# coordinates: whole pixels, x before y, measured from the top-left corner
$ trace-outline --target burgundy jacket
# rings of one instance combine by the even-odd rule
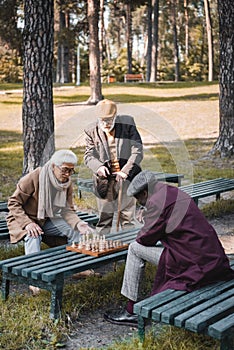
[[[170,288],[170,289],[191,291],[199,288],[204,285],[220,280],[230,279],[234,278],[234,271],[230,269],[229,261],[214,229],[209,223],[192,199],[185,193],[176,187],[158,182],[148,199],[146,206],[145,223],[137,238],[137,242],[145,246],[153,246],[160,240],[164,247],[159,263],[152,292],[154,294]]]

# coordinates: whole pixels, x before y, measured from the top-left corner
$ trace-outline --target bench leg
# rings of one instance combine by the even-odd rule
[[[225,338],[221,340],[220,346],[220,350],[229,350],[234,349],[234,336],[231,334],[230,336]]]
[[[217,195],[216,193],[216,202],[218,199],[219,201],[221,197],[219,192]]]
[[[5,300],[7,299],[9,295],[10,285],[10,280],[5,277],[4,276],[3,274],[2,279],[2,299]]]
[[[145,321],[144,317],[140,316],[138,316],[138,335],[141,342],[143,342],[145,338]]]
[[[64,281],[59,281],[59,283],[57,283],[52,286],[51,295],[51,299],[50,318],[52,319],[56,319],[60,318],[62,306],[62,299],[63,291]]]

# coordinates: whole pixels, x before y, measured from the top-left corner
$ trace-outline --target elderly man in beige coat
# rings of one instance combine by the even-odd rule
[[[42,167],[37,168],[20,179],[18,183],[15,191],[8,201],[9,213],[7,217],[7,221],[11,243],[16,243],[24,239],[25,254],[28,254],[40,251],[42,236],[54,236],[66,237],[70,242],[74,241],[78,242],[80,238],[80,234],[86,234],[88,231],[93,232],[92,228],[78,217],[73,207],[73,203],[72,199],[73,195],[71,176],[74,172],[74,168],[77,163],[77,157],[71,150],[59,150],[53,154],[50,160]],[[30,286],[31,291],[35,294],[38,292],[36,287]]]

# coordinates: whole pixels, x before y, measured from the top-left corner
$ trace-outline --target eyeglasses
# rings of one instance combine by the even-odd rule
[[[113,123],[114,119],[115,118],[99,118],[98,117],[99,123],[104,124],[104,123],[107,124],[111,125]]]
[[[56,165],[57,169],[58,168],[62,174],[67,174],[71,175],[75,174],[75,172],[74,168],[70,168],[59,166]]]

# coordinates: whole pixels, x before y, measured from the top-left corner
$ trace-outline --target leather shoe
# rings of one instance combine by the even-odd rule
[[[135,326],[135,328],[138,324],[138,316],[135,314],[131,314],[126,310],[122,310],[122,311],[115,313],[111,312],[107,312],[104,314],[104,318],[105,320],[114,324],[129,326]]]

